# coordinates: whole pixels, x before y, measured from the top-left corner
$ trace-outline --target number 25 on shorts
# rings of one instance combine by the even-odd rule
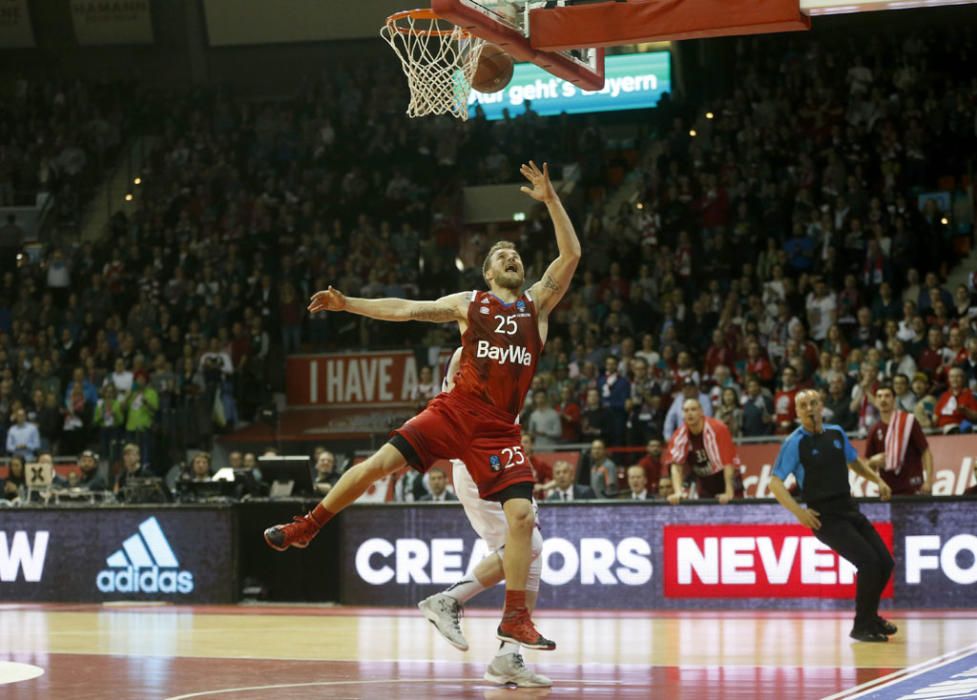
[[[490,467],[493,472],[496,472],[516,466],[524,464],[526,460],[521,446],[516,446],[501,449],[501,458],[497,455],[490,456]]]

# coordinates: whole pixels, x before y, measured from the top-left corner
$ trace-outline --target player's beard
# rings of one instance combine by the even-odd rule
[[[518,291],[521,287],[524,281],[524,277],[522,273],[518,272],[513,272],[501,271],[495,278],[495,283],[500,287],[514,291]]]

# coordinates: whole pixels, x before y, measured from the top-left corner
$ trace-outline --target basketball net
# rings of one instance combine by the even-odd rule
[[[485,41],[440,18],[430,10],[410,10],[390,15],[380,31],[381,36],[394,50],[401,62],[404,73],[407,77],[410,95],[407,113],[411,118],[431,115],[450,114],[462,120],[468,119],[468,101],[476,69]]]

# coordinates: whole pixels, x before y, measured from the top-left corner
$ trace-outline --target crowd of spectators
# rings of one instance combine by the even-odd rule
[[[439,295],[456,283],[455,254],[444,243],[457,235],[454,205],[465,182],[492,182],[511,175],[515,164],[532,153],[553,154],[558,147],[593,158],[594,126],[575,133],[565,121],[556,130],[528,115],[491,125],[482,118],[465,125],[450,119],[409,121],[402,112],[405,91],[388,61],[312,81],[292,100],[250,102],[217,90],[174,98],[162,117],[144,124],[150,151],[131,204],[113,217],[105,240],[52,248],[41,261],[24,258],[0,283],[0,426],[6,435],[20,408],[36,430],[38,448],[73,455],[90,446],[115,464],[126,441],[141,446],[141,463],[162,474],[187,448],[208,447],[214,433],[251,421],[283,383],[284,356],[303,347],[350,347],[361,343],[412,344],[421,334],[403,337],[322,314],[308,318],[304,308],[311,291],[332,282],[354,295]]]
[[[21,79],[5,85],[0,98],[0,206],[35,206],[41,193],[54,195],[56,226],[70,229],[79,225],[81,214],[89,203],[96,186],[120,153],[120,147],[138,126],[142,107],[147,103],[139,97],[136,86],[128,83],[54,79],[33,81]],[[8,241],[0,241],[0,249],[6,249]]]
[[[647,146],[641,170],[646,181],[640,202],[611,211],[591,206],[580,223],[585,256],[572,291],[550,320],[550,336],[522,420],[537,440],[554,443],[601,439],[612,445],[642,446],[651,438],[669,438],[681,421],[682,399],[698,397],[707,413],[721,418],[736,436],[784,435],[796,427],[792,397],[803,387],[823,389],[830,420],[863,435],[878,418],[873,391],[881,379],[895,382],[900,407],[915,412],[923,427],[944,432],[968,430],[977,416],[977,299],[973,276],[950,289],[946,276],[971,248],[974,221],[972,192],[965,184],[977,142],[977,82],[960,68],[977,57],[971,28],[949,34],[873,35],[870,40],[740,40],[731,71],[740,77],[735,88],[690,122],[680,120]]]
[[[962,69],[976,60],[972,27],[951,34],[875,35],[871,40],[783,37],[738,40],[734,86],[707,104],[670,103],[655,116],[668,122],[641,143],[639,199],[611,209],[601,179],[607,165],[605,128],[593,117],[540,119],[529,109],[503,121],[405,118],[403,82],[388,61],[316,78],[290,100],[249,102],[217,89],[173,97],[156,121],[142,124],[152,148],[131,205],[114,217],[105,240],[52,248],[37,264],[27,260],[0,282],[0,416],[8,454],[47,450],[77,454],[90,447],[114,463],[126,443],[138,446],[140,467],[161,474],[190,447],[207,448],[214,433],[254,419],[282,381],[285,354],[302,349],[415,346],[426,339],[424,324],[377,324],[341,315],[305,314],[308,294],[331,283],[350,295],[435,297],[458,290],[473,272],[456,270],[461,187],[513,179],[518,163],[529,158],[576,166],[582,176],[570,206],[586,252],[572,290],[550,320],[550,336],[522,419],[539,447],[584,441],[639,446],[669,436],[681,419],[681,399],[695,396],[739,436],[787,433],[794,423],[792,394],[805,385],[824,388],[834,421],[864,431],[875,419],[871,388],[882,377],[900,382],[899,401],[935,428],[965,430],[977,417],[977,311],[972,283],[947,290],[944,281],[973,236],[973,205],[961,176],[973,163],[977,82]],[[105,122],[116,139],[128,117],[89,97],[71,126],[47,118],[53,136],[15,161],[40,163],[78,139],[84,124]],[[529,279],[537,278],[554,252],[542,213],[534,211],[518,236]],[[30,99],[6,107],[7,132],[21,134],[21,115],[82,100],[77,86],[53,103]],[[948,192],[936,192],[939,179],[953,178]],[[36,426],[36,441],[25,437],[26,423]]]

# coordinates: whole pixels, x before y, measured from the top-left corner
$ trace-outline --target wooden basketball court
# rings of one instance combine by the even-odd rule
[[[893,613],[901,631],[887,644],[857,644],[848,639],[849,616],[819,612],[691,612],[687,613],[539,612],[539,627],[559,643],[556,652],[528,652],[525,660],[555,680],[552,689],[503,689],[480,679],[497,645],[494,639],[495,613],[473,610],[462,622],[472,650],[463,654],[450,647],[415,610],[268,606],[180,607],[174,606],[0,605],[0,696],[9,700],[101,699],[156,700],[291,698],[508,698],[549,696],[567,698],[801,698],[853,697],[865,691],[977,650],[977,611]]]

